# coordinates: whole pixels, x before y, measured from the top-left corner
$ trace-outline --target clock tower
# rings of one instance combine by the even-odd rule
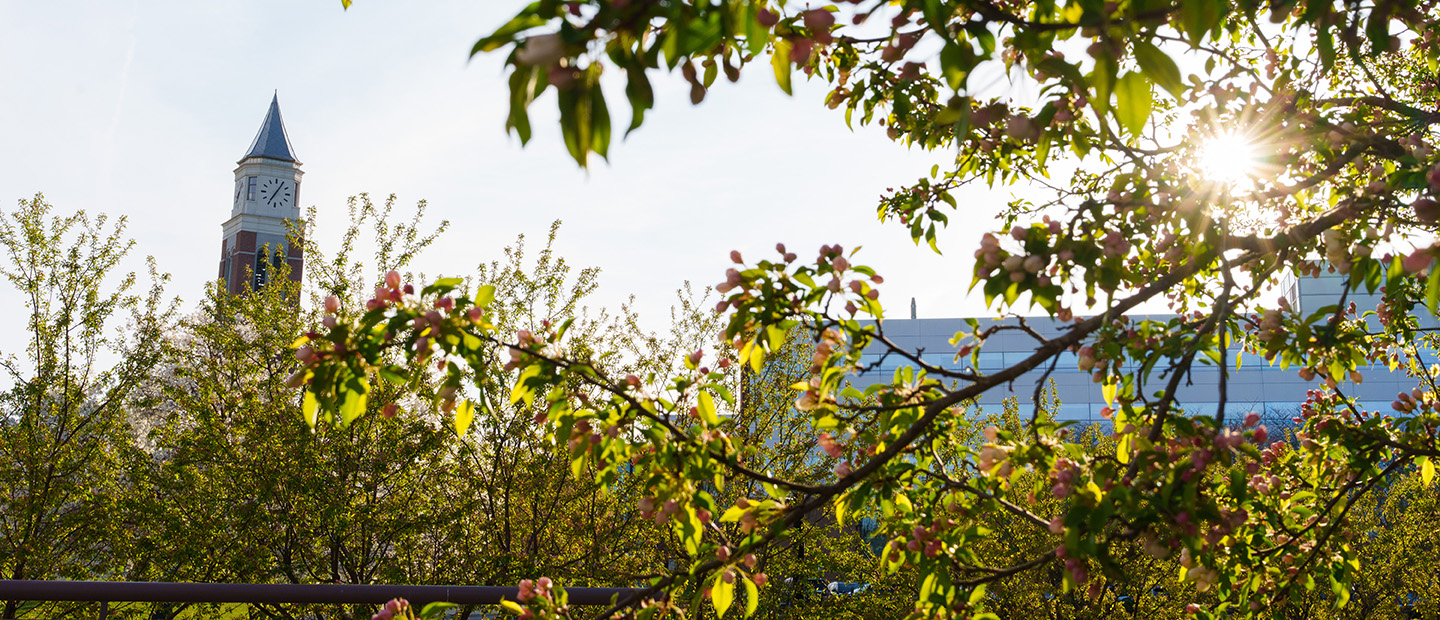
[[[260,289],[286,265],[289,269],[289,280],[300,281],[303,268],[303,249],[289,238],[290,224],[301,225],[298,197],[302,172],[286,133],[278,104],[278,93],[272,101],[258,133],[248,151],[239,161],[236,169],[231,217],[223,226],[219,276],[231,295]]]

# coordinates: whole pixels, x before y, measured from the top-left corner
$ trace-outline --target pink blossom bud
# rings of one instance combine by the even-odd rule
[[[386,273],[384,280],[385,285],[391,289],[399,289],[401,285],[401,274],[395,270],[391,270]]]
[[[757,587],[763,587],[768,580],[767,574],[762,573],[757,573],[752,576],[752,580]]]
[[[728,561],[730,557],[731,552],[728,546],[722,546],[717,549],[716,555],[718,559],[723,562]]]
[[[833,469],[834,473],[839,477],[843,478],[850,475],[852,472],[851,464],[847,461],[843,461],[836,464]]]
[[[1257,425],[1260,420],[1260,413],[1251,410],[1246,416],[1244,420],[1244,428],[1251,428]]]
[[[337,312],[340,308],[340,300],[338,296],[334,295],[330,295],[325,300],[324,305],[326,313],[333,314]]]
[[[1425,270],[1431,264],[1433,257],[1429,249],[1422,249],[1414,252],[1402,259],[1402,267],[1409,273],[1419,273]]]
[[[1048,525],[1048,529],[1052,534],[1059,535],[1064,534],[1064,527],[1063,520],[1059,515],[1050,521]]]
[[[696,350],[689,355],[689,360],[692,365],[698,365],[703,357],[703,350]]]
[[[741,253],[737,250],[732,250],[729,255],[732,262],[739,264],[743,264],[743,259]]]
[[[322,318],[322,325],[329,329],[333,329],[338,323],[336,319],[333,315],[328,315]]]

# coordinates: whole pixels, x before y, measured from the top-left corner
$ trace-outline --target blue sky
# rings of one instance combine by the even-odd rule
[[[347,195],[397,193],[404,204],[427,199],[432,217],[450,219],[453,228],[417,266],[429,274],[466,275],[479,263],[496,259],[518,233],[541,237],[553,219],[565,221],[558,250],[574,264],[602,267],[600,303],[613,305],[633,294],[649,327],[664,328],[673,291],[686,280],[705,286],[722,280],[731,248],[757,258],[781,241],[808,257],[824,242],[866,247],[855,262],[873,265],[888,277],[881,294],[895,316],[908,315],[908,300],[916,297],[921,316],[973,315],[981,303],[965,298],[976,240],[1008,193],[970,193],[943,239],[944,258],[914,247],[903,229],[876,223],[874,204],[886,187],[912,182],[951,154],[913,151],[886,140],[880,128],[846,130],[841,114],[823,107],[823,85],[799,83],[794,98],[782,94],[763,65],[736,84],[718,83],[702,106],[692,107],[680,76],[657,76],[657,106],[642,129],[612,147],[610,163],[599,162],[588,172],[578,169],[563,151],[549,95],[535,105],[536,135],[527,148],[503,131],[506,89],[499,56],[466,59],[473,41],[514,14],[523,3],[512,0],[406,3],[360,0],[347,12],[335,0],[0,3],[0,145],[0,208],[11,209],[17,200],[42,191],[56,208],[126,215],[140,256],[151,255],[174,279],[169,291],[192,307],[207,280],[216,277],[221,225],[229,213],[233,168],[258,129],[273,90],[278,90],[286,126],[306,173],[301,204],[319,208],[322,243],[339,230]],[[616,118],[628,118],[618,84],[610,97]],[[0,319],[12,325],[22,308],[0,302]],[[15,352],[9,338],[0,337],[0,351]]]

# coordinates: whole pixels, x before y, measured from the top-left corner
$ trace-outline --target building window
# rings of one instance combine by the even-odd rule
[[[257,176],[248,176],[247,200],[253,200],[256,198],[257,184]]]
[[[252,289],[257,291],[263,288],[268,280],[269,265],[264,252],[256,253],[256,260],[253,273],[253,282]]]

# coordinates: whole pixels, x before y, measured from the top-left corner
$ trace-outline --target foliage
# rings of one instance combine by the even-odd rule
[[[42,195],[37,196],[0,215],[0,248],[6,257],[0,271],[26,308],[26,350],[20,357],[12,353],[2,361],[9,386],[0,396],[0,574],[6,579],[60,579],[112,574],[109,551],[125,533],[114,513],[128,492],[122,464],[135,450],[132,431],[124,417],[129,398],[161,356],[157,338],[174,309],[163,300],[163,278],[151,270],[151,288],[136,291],[137,276],[119,270],[133,243],[124,239],[125,221],[79,213],[55,215]],[[5,601],[0,617],[15,618],[20,601]],[[68,609],[62,604],[39,613]]]
[[[130,411],[145,440],[126,465],[133,487],[123,503],[124,547],[102,554],[124,568],[116,575],[131,580],[296,583],[514,584],[517,579],[550,575],[574,584],[626,586],[664,566],[664,534],[635,515],[636,483],[601,494],[591,472],[574,472],[567,455],[533,431],[537,408],[500,402],[494,413],[459,425],[439,411],[448,391],[426,383],[438,376],[432,360],[410,362],[397,355],[389,358],[390,379],[370,382],[363,415],[341,429],[312,429],[302,419],[302,400],[295,386],[295,334],[320,321],[327,296],[354,301],[406,268],[446,227],[425,225],[423,202],[411,213],[397,207],[393,196],[379,205],[363,195],[351,200],[349,222],[334,252],[307,240],[307,289],[313,292],[313,310],[296,303],[308,290],[282,276],[260,291],[237,296],[212,288],[195,312],[182,318],[165,336],[166,352]],[[677,347],[714,333],[720,325],[692,294],[681,294],[672,334],[645,333],[629,310],[592,312],[585,304],[598,286],[598,269],[574,269],[553,251],[558,222],[533,258],[522,236],[498,261],[479,266],[476,277],[493,283],[493,320],[513,330],[573,319],[573,354],[599,350],[630,352],[608,358],[617,371],[669,366]],[[271,617],[368,617],[374,609],[268,606],[250,612]],[[466,375],[477,398],[514,378],[492,358]],[[164,605],[112,607],[112,613],[219,613],[215,610]],[[307,231],[319,226],[312,212]]]
[[[316,335],[305,377],[315,408],[352,420],[357,389],[391,354],[447,361],[447,385],[460,385],[462,369],[505,349],[519,371],[509,401],[547,408],[542,431],[605,484],[640,477],[693,561],[654,580],[646,606],[622,603],[612,610],[648,617],[710,599],[717,613],[755,607],[757,575],[735,557],[769,548],[827,505],[841,521],[872,510],[881,513],[886,571],[916,571],[915,617],[988,617],[995,612],[985,587],[1034,571],[1058,571],[1062,592],[1078,591],[1126,570],[1125,548],[1138,542],[1180,562],[1188,613],[1206,617],[1264,614],[1323,597],[1329,607],[1345,608],[1365,570],[1350,529],[1352,513],[1393,477],[1414,469],[1431,482],[1439,396],[1428,371],[1387,412],[1365,411],[1344,394],[1370,363],[1399,367],[1419,328],[1410,311],[1440,305],[1440,275],[1431,246],[1408,252],[1410,233],[1433,235],[1440,217],[1440,167],[1432,144],[1437,54],[1434,5],[1409,2],[1096,1],[864,0],[798,6],[778,0],[673,1],[540,0],[476,43],[473,53],[508,50],[511,129],[528,141],[531,104],[553,88],[564,142],[581,166],[610,148],[611,116],[599,81],[608,64],[625,81],[633,131],[655,103],[650,75],[679,68],[698,102],[722,71],[733,81],[757,59],[787,92],[796,69],[831,88],[825,103],[852,122],[882,124],[897,142],[957,153],[953,165],[883,197],[877,212],[938,251],[962,184],[1027,184],[1045,196],[1010,202],[999,229],[977,248],[973,284],[997,312],[1042,311],[1072,325],[1058,337],[1035,336],[1035,353],[1011,368],[988,374],[935,367],[884,337],[876,275],[835,244],[804,260],[782,246],[769,258],[746,261],[736,252],[724,284],[725,340],[743,365],[759,370],[794,329],[808,330],[818,350],[797,402],[815,436],[827,432],[840,452],[835,476],[818,482],[773,475],[750,464],[722,408],[736,408],[734,392],[698,349],[677,372],[620,376],[565,348],[568,323],[511,333],[487,317],[491,293],[448,280],[356,310],[347,305],[334,328]],[[1105,389],[1117,438],[1113,456],[1089,454],[1035,410],[1024,424],[961,446],[952,437],[966,426],[964,402],[1028,372],[1051,369],[1068,349]],[[1195,364],[1228,367],[1235,343],[1318,382],[1290,449],[1250,418],[1240,427],[1225,405],[1228,372],[1221,372],[1216,416],[1185,416],[1176,391]],[[1349,287],[1330,305],[1304,315],[1264,294],[1279,275],[1314,275],[1324,268],[1346,274]],[[862,392],[845,388],[865,348],[907,357],[916,366]],[[997,536],[988,519],[1003,512],[1030,524],[1045,544],[989,556],[974,551]],[[1230,177],[1212,173],[1205,149],[1227,135],[1257,149],[1253,170]],[[965,354],[978,354],[996,329],[978,324],[954,338]],[[765,492],[728,501],[725,476],[754,479]],[[1146,302],[1166,302],[1174,316],[1131,320],[1123,314]],[[1379,308],[1353,308],[1349,294],[1380,291],[1386,300]],[[1068,501],[1053,513],[1038,504],[1044,494]],[[490,403],[464,400],[459,410],[488,412]],[[545,616],[566,611],[538,603],[526,610]],[[746,536],[729,541],[716,521]],[[1010,87],[985,88],[991,76]]]

